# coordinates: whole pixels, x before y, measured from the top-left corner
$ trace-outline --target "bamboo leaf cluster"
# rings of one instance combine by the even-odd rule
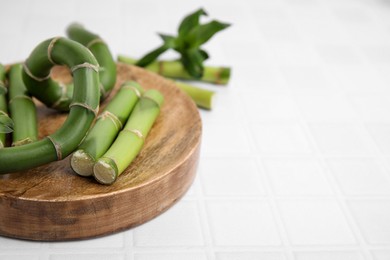
[[[204,73],[204,67],[203,62],[209,58],[209,54],[202,48],[202,45],[209,41],[214,35],[230,26],[230,24],[221,22],[216,20],[213,20],[207,23],[201,24],[200,21],[201,16],[205,16],[208,14],[202,9],[200,9],[186,16],[179,25],[177,36],[162,34],[159,35],[163,42],[161,46],[158,47],[145,55],[137,61],[136,65],[143,67],[147,66],[156,60],[161,54],[170,49],[172,49],[181,55],[179,61],[180,61],[188,74],[195,79],[201,79]]]
[[[217,33],[229,27],[231,24],[220,22],[215,20],[205,23],[200,22],[201,16],[207,16],[206,11],[201,8],[193,12],[183,18],[178,27],[176,36],[164,34],[158,34],[163,42],[160,46],[151,51],[138,60],[124,55],[118,55],[118,61],[128,64],[140,66],[148,70],[163,76],[173,79],[176,86],[189,95],[198,107],[204,109],[211,110],[213,105],[213,100],[215,92],[204,88],[201,88],[191,84],[180,82],[184,80],[200,81],[220,85],[224,85],[228,84],[231,74],[231,68],[226,66],[216,67],[203,65],[210,56],[208,52],[202,46],[207,42]],[[175,60],[164,60],[158,59],[160,55],[170,49],[176,51],[179,55],[179,59]]]

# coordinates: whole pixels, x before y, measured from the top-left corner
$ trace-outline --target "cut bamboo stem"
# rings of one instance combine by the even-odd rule
[[[136,105],[125,126],[109,149],[95,164],[93,168],[93,175],[97,181],[103,184],[113,184],[118,177],[131,163],[136,157],[142,149],[145,139],[159,114],[164,98],[160,92],[156,90],[147,90]]]
[[[175,84],[188,95],[189,95],[196,104],[199,107],[204,109],[211,110],[213,106],[213,100],[215,93],[216,92],[196,87],[182,82],[176,81],[174,81]]]
[[[12,145],[15,146],[23,145],[38,140],[38,135],[37,112],[36,106],[28,92],[26,88],[22,79],[22,64],[15,64],[10,67],[9,76],[9,108],[11,117],[14,123],[14,130],[12,134]]]
[[[177,87],[178,87],[186,93],[196,104],[199,108],[208,109],[206,110],[211,110],[213,105],[213,100],[215,93],[214,91],[204,89],[185,83],[178,81],[173,80],[173,81]],[[137,61],[123,56],[118,56],[118,61],[128,64],[135,65],[136,62]],[[149,68],[149,66],[144,69],[157,73],[156,69],[155,71],[152,63]]]
[[[92,176],[93,172],[93,166],[96,160],[102,156],[109,148],[114,141],[118,133],[122,128],[143,91],[142,87],[137,82],[125,82],[117,93],[98,117],[96,122],[83,141],[76,152],[72,154],[71,161],[71,167],[76,173],[82,176]]]
[[[144,68],[148,70],[156,73],[165,77],[177,79],[198,80],[215,84],[222,85],[226,85],[229,81],[231,73],[231,69],[228,67],[219,67],[205,66],[204,69],[203,75],[199,80],[189,75],[180,61],[157,61],[152,63]],[[127,64],[136,65],[138,60],[122,55],[118,55],[118,61],[122,62]]]

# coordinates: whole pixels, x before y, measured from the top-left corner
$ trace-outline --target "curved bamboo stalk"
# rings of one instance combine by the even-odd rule
[[[78,42],[82,44],[88,48],[93,54],[96,58],[100,66],[99,75],[101,85],[100,87],[101,95],[101,99],[104,99],[113,88],[115,84],[117,71],[116,70],[116,64],[114,60],[106,43],[101,39],[99,35],[93,33],[85,29],[82,25],[76,23],[72,23],[67,29],[67,34],[69,38]]]
[[[99,105],[99,88],[98,63],[95,58],[87,48],[77,42],[61,37],[57,37],[45,41],[39,44],[32,52],[24,64],[22,74],[24,82],[29,92],[42,101],[50,103],[55,101],[56,96],[52,96],[59,90],[58,83],[54,82],[50,77],[51,68],[56,64],[65,65],[71,69],[73,75],[74,91],[69,114],[63,125],[54,133],[41,140],[21,146],[0,149],[0,174],[24,170],[51,162],[57,160],[61,160],[75,150],[85,136],[96,116]]]
[[[38,138],[37,111],[35,104],[32,99],[27,90],[22,79],[22,64],[15,64],[10,67],[9,76],[9,108],[11,117],[14,123],[14,130],[12,134],[12,145],[15,146],[22,145],[36,141]]]
[[[125,126],[107,152],[94,164],[93,171],[93,175],[97,181],[103,184],[112,184],[123,171],[127,168],[140,152],[143,146],[144,142],[158,115],[164,99],[160,92],[152,89],[145,92],[135,107],[128,120],[127,121]]]
[[[98,117],[95,124],[89,132],[86,137],[78,148],[78,150],[72,154],[71,161],[71,167],[76,173],[82,176],[91,176],[93,173],[93,166],[96,160],[102,156],[109,148],[114,141],[118,133],[122,128],[143,91],[142,87],[137,82],[125,82],[117,93]]]

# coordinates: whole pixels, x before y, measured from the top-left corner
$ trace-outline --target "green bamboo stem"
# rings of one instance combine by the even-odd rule
[[[5,94],[0,94],[0,115],[3,115],[8,116],[7,102],[6,97],[7,89],[5,85],[5,81],[6,75],[5,67],[1,64],[0,65],[0,88],[2,88],[2,92]],[[5,147],[6,135],[5,133],[0,133],[0,148],[1,148]]]
[[[71,167],[76,173],[82,176],[92,176],[93,172],[93,166],[96,160],[102,156],[109,148],[114,141],[118,133],[122,128],[125,123],[143,91],[142,87],[137,82],[131,81],[133,82],[125,82],[97,119],[95,124],[91,129],[81,144],[76,152],[74,152],[71,158]]]
[[[14,123],[14,130],[12,134],[12,145],[15,146],[22,145],[36,141],[38,138],[37,111],[35,104],[32,99],[27,90],[22,79],[22,64],[15,64],[10,67],[9,76],[9,108],[12,119]]]
[[[131,163],[139,153],[143,146],[144,141],[158,116],[164,99],[161,93],[156,90],[147,90],[136,105],[125,126],[107,152],[99,159],[98,159],[93,168],[93,175],[97,181],[103,184],[112,184],[117,178]]]
[[[93,54],[97,60],[100,66],[99,73],[99,77],[101,85],[100,87],[101,95],[101,100],[105,98],[115,85],[117,72],[116,69],[116,64],[106,43],[101,39],[99,35],[93,33],[85,29],[81,24],[74,23],[67,27],[67,34],[69,38],[78,42],[82,44],[88,48]]]
[[[180,61],[157,61],[152,63],[144,68],[166,77],[177,79],[194,80],[198,80],[215,84],[221,85],[225,85],[229,82],[231,71],[230,67],[219,67],[205,66],[204,69],[203,75],[199,80],[189,75],[185,69]],[[137,60],[123,55],[118,55],[118,61],[129,64],[134,65],[137,63]]]
[[[182,82],[176,81],[174,81],[175,84],[188,95],[191,97],[198,107],[203,108],[209,110],[211,110],[213,105],[213,99],[215,92],[213,91],[208,90],[199,88]]]
[[[58,86],[50,77],[51,68],[56,64],[67,65],[73,72],[74,91],[68,117],[62,126],[54,133],[38,141],[21,146],[9,147],[0,150],[0,174],[24,170],[48,163],[57,160],[61,160],[75,150],[85,136],[96,116],[99,104],[99,92],[98,63],[95,58],[87,48],[80,44],[65,38],[60,37],[49,39],[39,44],[32,52],[24,64],[22,74],[23,80],[29,92],[34,94],[37,99],[49,101],[52,93],[58,91]]]
[[[203,108],[209,110],[213,109],[212,108],[213,103],[213,99],[215,92],[213,91],[203,89],[189,84],[177,81],[173,81],[176,85],[188,95],[189,95],[199,108]],[[125,63],[133,65],[137,61],[123,56],[118,56],[118,60]],[[154,64],[149,65],[153,67],[147,67],[145,68],[153,72],[157,72],[154,68],[155,62]]]

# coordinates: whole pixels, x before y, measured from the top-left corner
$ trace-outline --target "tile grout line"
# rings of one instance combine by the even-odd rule
[[[212,234],[209,215],[207,211],[206,200],[205,202],[203,184],[200,174],[202,174],[199,172],[197,176],[198,176],[197,180],[199,184],[197,192],[195,193],[199,217],[201,226],[201,230],[204,241],[204,247],[207,255],[207,259],[210,260],[215,260],[216,258],[216,254],[214,244],[214,240]]]

